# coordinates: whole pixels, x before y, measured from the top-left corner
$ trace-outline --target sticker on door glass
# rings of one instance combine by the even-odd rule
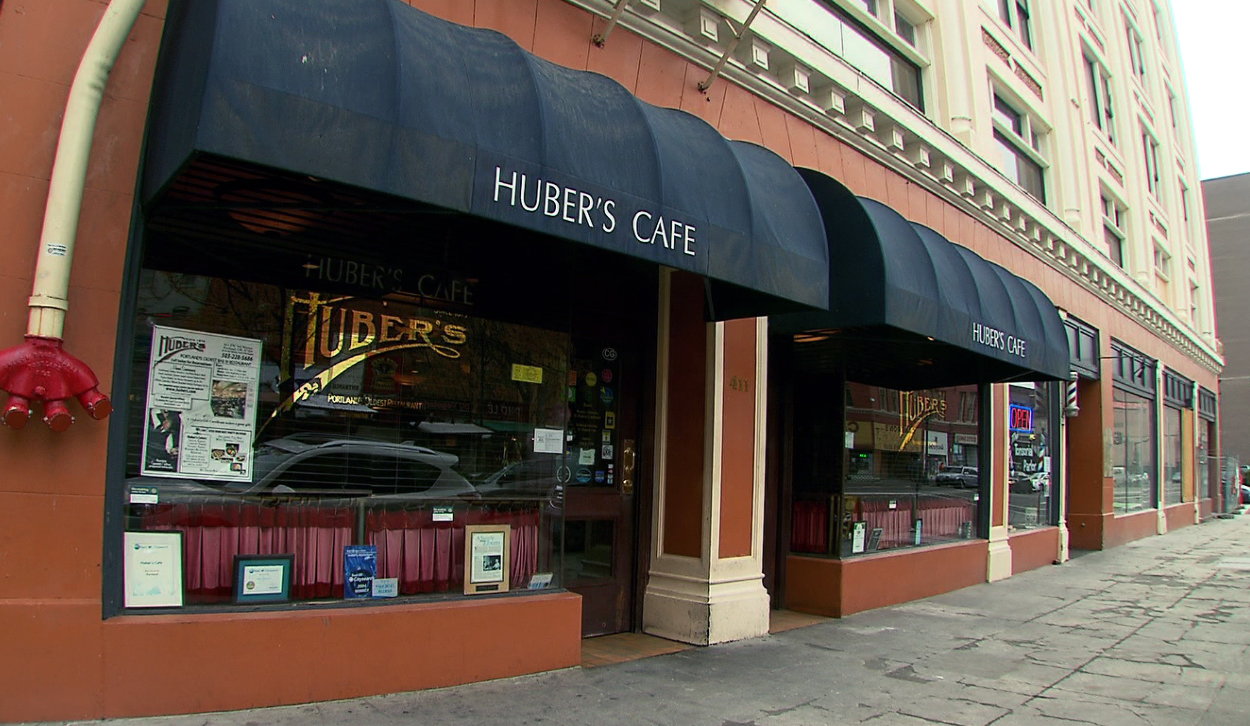
[[[561,453],[562,447],[563,429],[550,429],[536,428],[534,431],[534,453]]]
[[[513,364],[511,377],[513,381],[540,384],[543,382],[543,368],[537,366],[533,366],[520,364]]]

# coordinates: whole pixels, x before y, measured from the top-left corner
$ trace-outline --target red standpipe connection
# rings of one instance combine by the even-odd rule
[[[23,428],[29,419],[31,402],[41,402],[44,412],[44,420],[54,432],[65,431],[74,421],[65,402],[70,398],[76,398],[93,419],[102,420],[113,410],[109,398],[98,390],[99,380],[88,366],[62,349],[62,339],[28,335],[23,343],[0,352],[0,389],[9,394],[9,400],[0,415],[3,424],[15,429]]]

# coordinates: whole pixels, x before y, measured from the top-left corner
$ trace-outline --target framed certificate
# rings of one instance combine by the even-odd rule
[[[180,607],[184,605],[183,545],[183,533],[179,531],[161,532],[124,532],[124,606],[128,608]]]
[[[470,525],[465,528],[466,534],[464,592],[469,594],[508,592],[510,583],[510,525]]]
[[[276,554],[274,555],[236,555],[233,562],[234,582],[234,602],[239,604],[256,603],[289,602],[294,556],[290,554]]]

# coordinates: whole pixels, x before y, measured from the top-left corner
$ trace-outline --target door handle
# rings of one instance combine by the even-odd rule
[[[622,474],[621,485],[623,494],[632,494],[634,487],[634,472],[636,459],[635,446],[635,441],[632,439],[627,439],[623,441],[622,454]]]

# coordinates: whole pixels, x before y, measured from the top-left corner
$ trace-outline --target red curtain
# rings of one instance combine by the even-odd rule
[[[291,593],[293,599],[341,597],[343,592],[342,548],[352,542],[355,514],[354,508],[287,503],[270,506],[231,503],[227,504],[185,504],[149,505],[141,518],[141,528],[152,531],[176,530],[184,533],[184,564],[188,601],[192,603],[228,600],[232,597],[234,556],[240,554],[295,554]]]
[[[511,529],[510,558],[510,580],[512,589],[525,587],[538,566],[540,513],[537,508],[512,510],[456,510],[453,521],[434,523],[430,509],[398,510],[375,509],[365,513],[366,542],[378,547],[378,577],[398,578],[401,595],[458,590],[463,586],[464,542],[464,526],[476,524],[509,524]]]
[[[146,504],[140,518],[141,529],[152,531],[181,531],[184,535],[184,563],[188,604],[229,601],[233,595],[234,555],[245,554],[294,554],[291,594],[293,600],[343,597],[343,548],[354,542],[358,510],[353,507],[328,507],[317,503],[245,504]],[[434,522],[429,508],[407,510],[375,508],[365,513],[365,542],[378,547],[378,577],[397,577],[402,595],[458,590],[463,584],[464,533],[465,524],[507,524],[511,526],[511,587],[525,587],[538,566],[540,513],[537,508],[517,510],[456,510],[453,522]]]
[[[821,553],[827,552],[829,527],[829,515],[828,500],[796,500],[793,505],[791,551],[796,552]]]

